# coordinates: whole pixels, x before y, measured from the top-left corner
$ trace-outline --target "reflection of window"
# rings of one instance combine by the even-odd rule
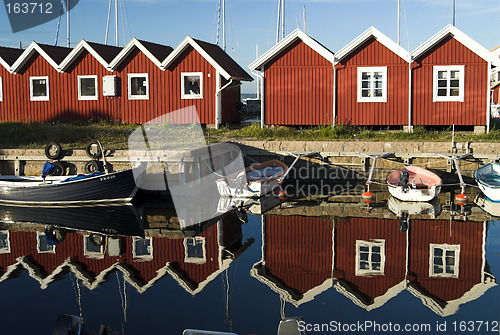
[[[198,263],[198,264],[206,262],[205,243],[205,237],[198,236],[191,238],[184,238],[185,257],[184,261],[187,263]]]
[[[151,237],[146,238],[134,237],[133,242],[133,250],[132,250],[134,258],[138,258],[144,260],[149,260],[153,259],[153,241]]]
[[[464,102],[464,66],[433,66],[433,101],[457,101]]]
[[[384,275],[385,259],[385,240],[356,240],[356,270],[355,272],[357,276],[370,275]]]
[[[203,72],[191,72],[189,73],[181,73],[181,99],[194,99],[203,98]]]
[[[387,102],[387,67],[358,67],[358,102]]]
[[[459,272],[459,265],[460,245],[436,244],[430,244],[429,276],[434,277],[445,277],[458,278]]]
[[[49,99],[49,78],[46,76],[42,77],[30,77],[30,100],[33,101],[48,101]]]
[[[89,258],[95,258],[100,259],[104,258],[104,249],[102,245],[97,245],[92,239],[91,235],[87,235],[83,237],[84,239],[84,255]]]
[[[9,253],[11,252],[10,241],[10,232],[7,230],[3,231],[0,231],[0,254]]]
[[[78,99],[81,100],[97,100],[98,98],[97,81],[97,76],[93,75],[89,76],[78,76]]]
[[[41,232],[37,232],[37,249],[38,253],[55,253],[55,245],[50,243],[47,238],[45,233]]]
[[[128,99],[149,99],[149,92],[148,73],[144,74],[128,74]]]

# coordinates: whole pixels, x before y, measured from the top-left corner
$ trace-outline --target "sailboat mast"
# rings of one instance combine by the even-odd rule
[[[115,0],[115,44],[118,48],[119,44],[118,27],[118,0]]]
[[[110,19],[111,10],[112,0],[109,0],[108,12],[107,21],[106,29],[105,40],[105,45],[107,45],[109,29]]]
[[[66,15],[67,23],[67,43],[68,49],[70,46],[70,0],[67,0],[66,4],[67,8],[66,7],[67,11]]]
[[[225,0],[222,0],[222,21],[223,39],[223,50],[226,51],[226,37],[225,12]]]
[[[306,28],[306,7],[304,4],[303,9],[303,23],[304,33],[307,33]]]
[[[397,44],[400,45],[400,0],[398,0],[397,5]]]
[[[280,30],[280,26],[281,4],[281,0],[278,0],[278,8],[277,25],[276,43],[276,45],[279,41],[279,39],[280,33],[279,35]]]
[[[455,26],[455,0],[452,0],[452,25]]]
[[[282,7],[281,11],[282,13],[281,18],[282,16],[281,29],[282,39],[284,39],[285,35],[285,27],[284,29],[285,23],[285,0],[281,0]]]

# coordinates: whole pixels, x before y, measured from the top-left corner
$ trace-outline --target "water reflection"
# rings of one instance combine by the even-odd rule
[[[262,217],[262,254],[259,261],[253,265],[249,274],[278,294],[280,299],[297,307],[334,289],[349,299],[356,305],[368,311],[379,308],[404,291],[408,291],[439,316],[448,316],[456,313],[461,305],[477,299],[496,284],[496,279],[490,272],[485,250],[485,246],[488,229],[487,217],[479,213],[466,217],[461,214],[461,209],[446,205],[443,213],[439,198],[427,203],[408,203],[389,197],[383,208],[377,207],[371,212],[364,212],[358,202],[347,202],[343,204],[321,202],[300,208],[299,204]],[[500,206],[490,202],[488,206]]]
[[[155,196],[133,206],[102,206],[79,208],[40,209],[17,207],[0,207],[0,289],[11,287],[11,283],[19,283],[17,291],[2,293],[6,299],[22,290],[35,280],[36,288],[30,293],[38,298],[55,293],[72,296],[82,287],[92,291],[93,296],[86,296],[89,307],[97,309],[102,302],[95,297],[117,289],[117,281],[123,311],[120,316],[108,314],[97,321],[116,326],[117,321],[130,326],[130,311],[135,309],[135,329],[162,330],[162,322],[155,326],[140,322],[155,323],[145,316],[166,308],[178,334],[188,328],[209,329],[239,333],[265,334],[275,332],[280,320],[287,320],[287,316],[301,317],[308,322],[331,320],[333,313],[341,321],[351,318],[352,313],[368,313],[378,319],[396,309],[420,307],[438,320],[445,316],[468,317],[459,311],[488,296],[497,296],[498,257],[492,252],[491,240],[498,244],[498,236],[492,233],[491,213],[498,213],[500,205],[478,197],[464,209],[453,204],[454,195],[444,193],[430,203],[407,203],[391,198],[387,193],[377,192],[377,202],[367,211],[359,196],[338,194],[304,199],[280,199],[274,196],[257,200],[208,197],[201,207],[186,203],[183,209],[191,214],[179,217],[171,201]],[[52,244],[46,237],[47,227],[65,230],[65,238]],[[249,321],[249,305],[262,301],[261,308],[252,311],[263,319],[257,331],[253,322]],[[184,316],[186,308],[207,317],[194,320]],[[224,315],[211,306],[219,302],[223,292]],[[185,218],[206,217],[207,212],[212,219],[201,222]],[[284,312],[287,305],[296,307],[292,316]],[[163,308],[142,309],[150,305]],[[61,288],[64,281],[72,285]],[[57,317],[47,322],[52,326]]]

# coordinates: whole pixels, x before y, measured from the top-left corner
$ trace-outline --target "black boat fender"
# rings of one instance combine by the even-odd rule
[[[52,160],[57,160],[61,157],[63,153],[61,145],[57,142],[53,142],[55,141],[51,142],[45,147],[45,153],[46,157]]]

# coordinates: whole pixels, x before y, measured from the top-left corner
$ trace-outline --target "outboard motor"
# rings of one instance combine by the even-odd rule
[[[408,181],[409,183],[409,172],[405,169],[403,169],[400,174],[400,180],[398,184],[398,185],[402,186],[403,192],[408,192],[409,190]]]

